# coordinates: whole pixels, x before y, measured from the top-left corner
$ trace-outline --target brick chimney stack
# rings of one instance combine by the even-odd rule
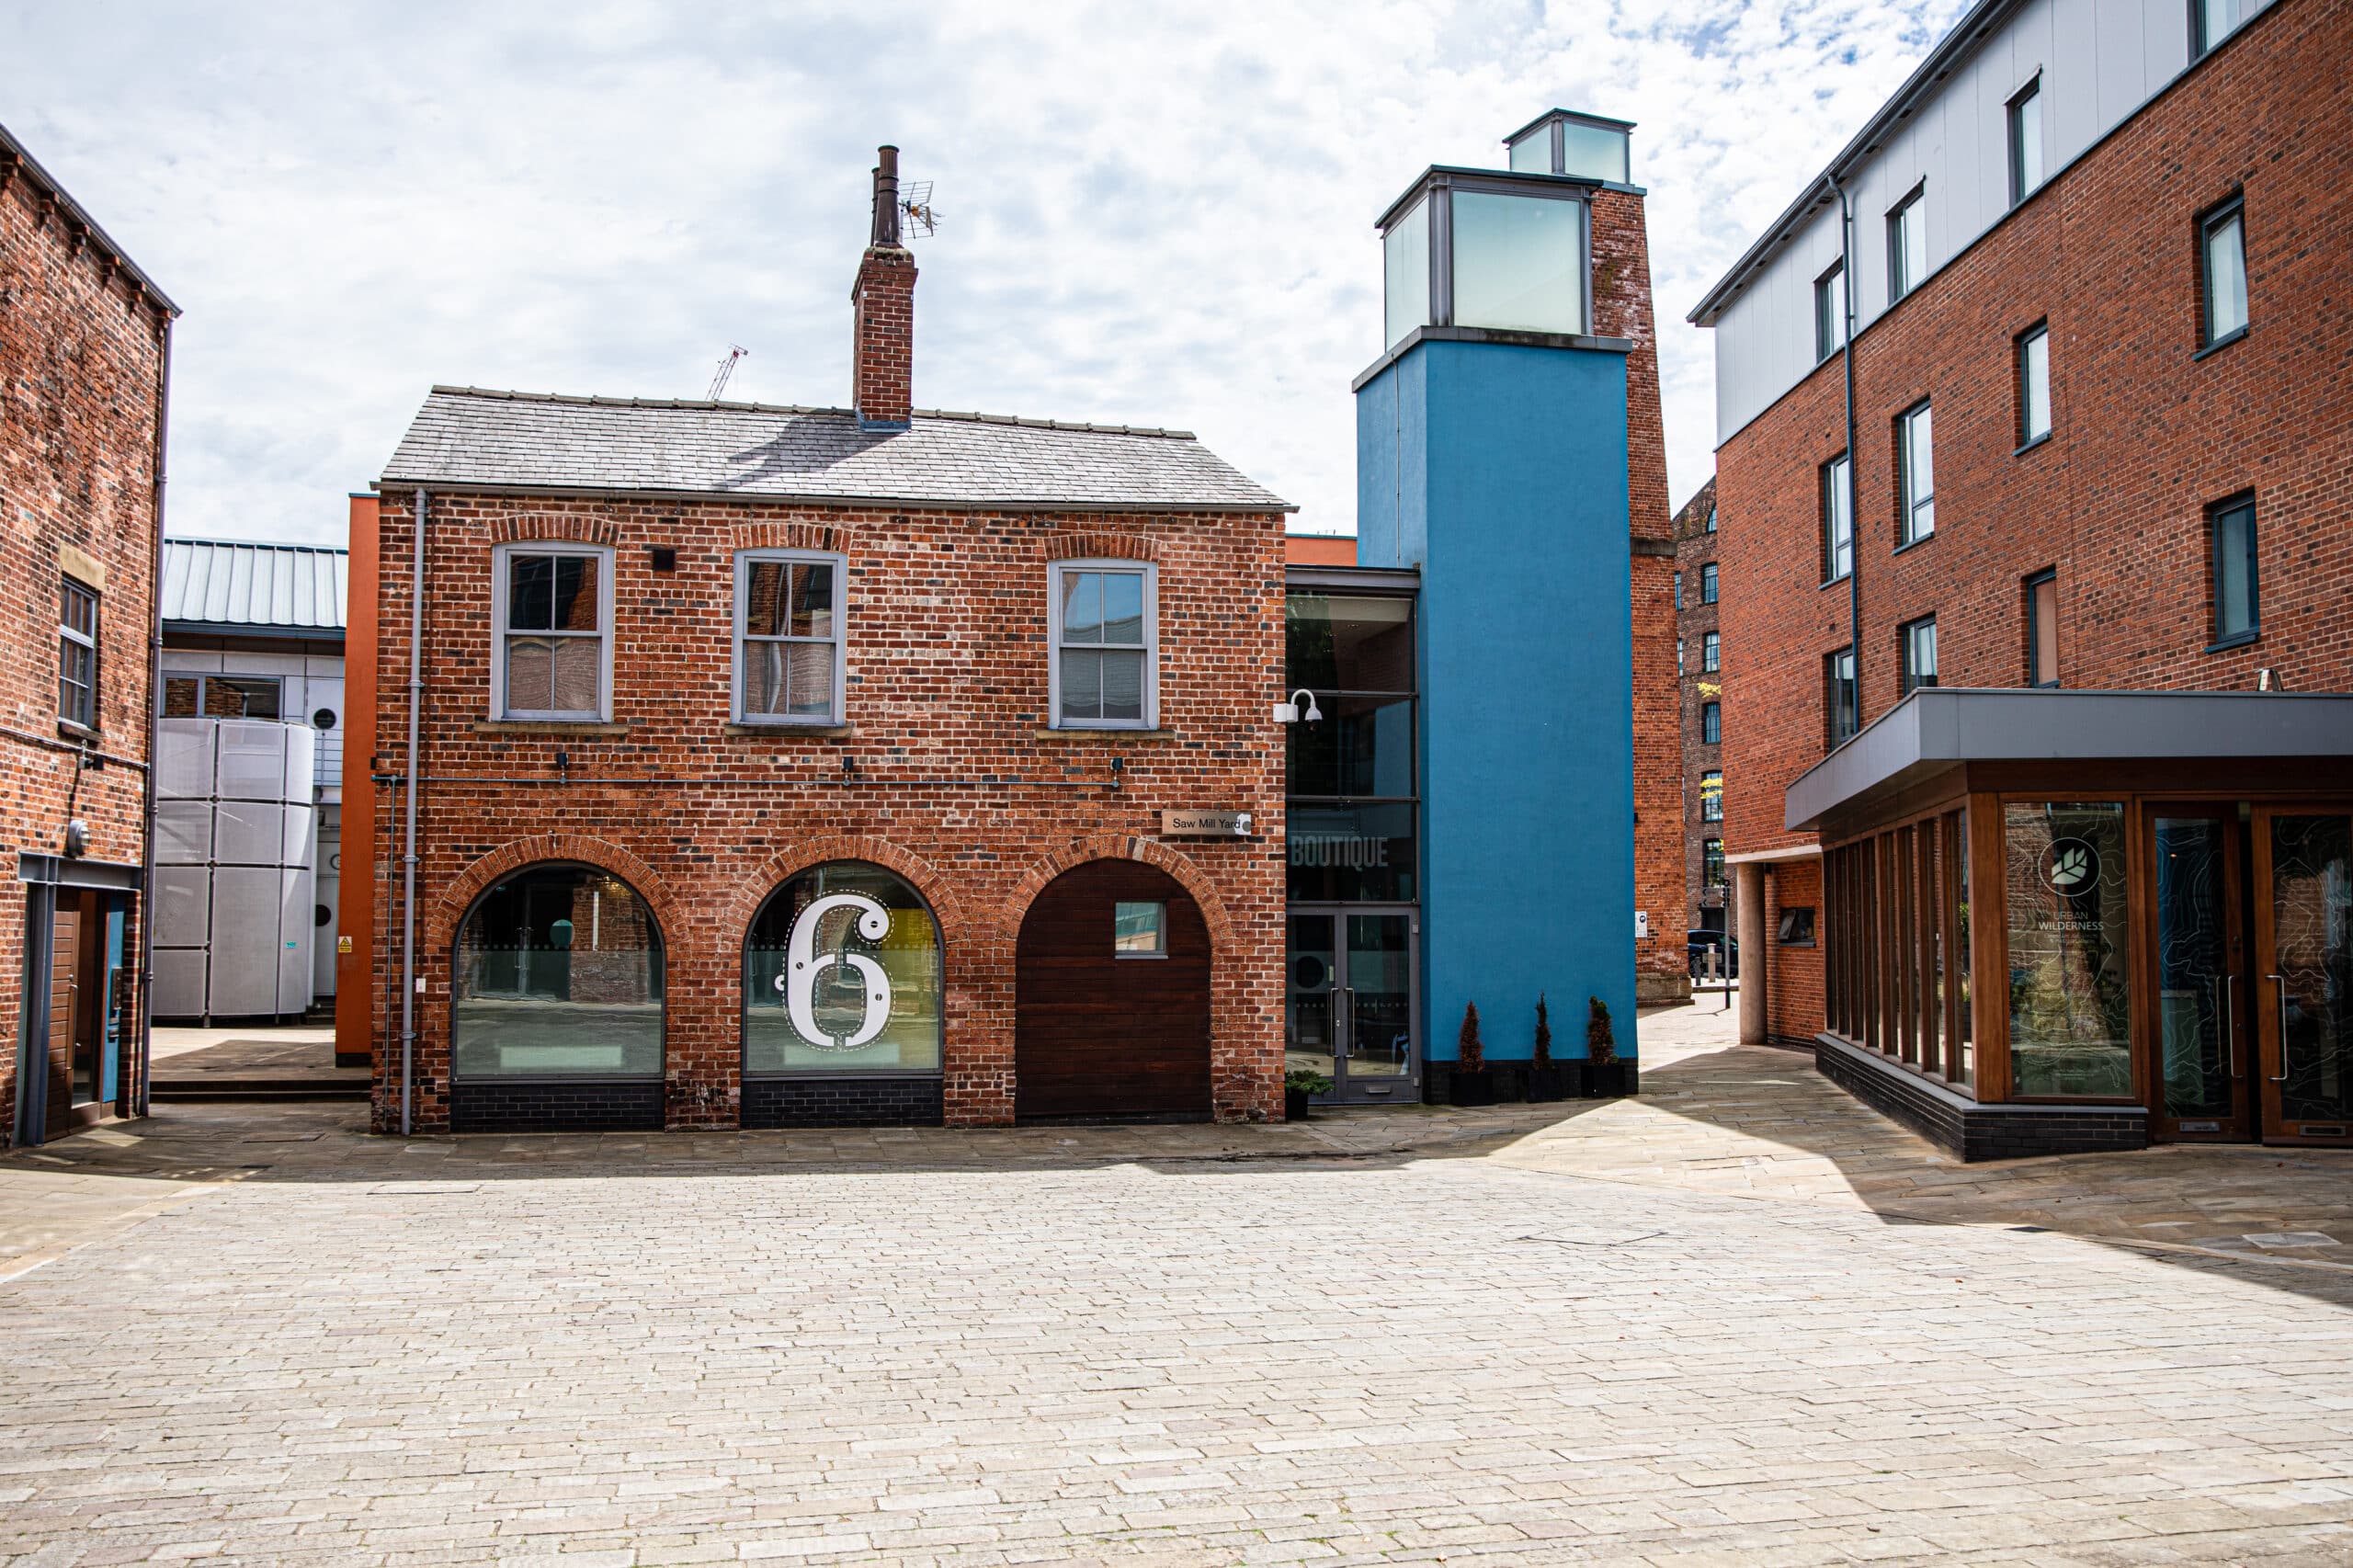
[[[873,210],[870,244],[861,259],[854,286],[853,403],[861,428],[876,431],[905,430],[911,424],[912,399],[913,294],[917,273],[912,255],[902,243],[896,147],[881,146],[873,176]]]

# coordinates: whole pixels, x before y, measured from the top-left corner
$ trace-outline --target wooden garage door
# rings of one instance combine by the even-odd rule
[[[1066,871],[1040,893],[1024,917],[1017,949],[1017,1115],[1021,1118],[1064,1116],[1210,1115],[1210,942],[1199,908],[1177,882],[1155,868],[1131,861],[1103,859]],[[1161,905],[1165,957],[1118,957],[1114,924],[1121,903]]]

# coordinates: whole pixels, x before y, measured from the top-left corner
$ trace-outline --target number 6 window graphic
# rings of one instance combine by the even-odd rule
[[[846,1051],[859,1049],[873,1040],[888,1024],[892,997],[890,983],[881,965],[869,956],[844,949],[819,954],[813,950],[822,918],[835,909],[856,909],[855,928],[859,936],[877,942],[889,934],[890,914],[875,899],[860,893],[837,893],[815,899],[797,915],[790,934],[786,966],[773,983],[785,995],[790,1020],[803,1040],[816,1049]],[[814,1011],[815,983],[822,971],[837,963],[856,971],[862,981],[863,1011],[858,1028],[845,1037],[835,1037],[820,1027]]]

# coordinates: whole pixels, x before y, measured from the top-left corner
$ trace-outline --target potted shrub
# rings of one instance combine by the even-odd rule
[[[1304,1069],[1288,1071],[1284,1081],[1286,1121],[1298,1121],[1309,1119],[1311,1111],[1311,1096],[1330,1093],[1334,1083],[1330,1077]]]
[[[1618,1059],[1610,1012],[1607,1005],[1595,995],[1589,998],[1589,1012],[1586,1034],[1587,1056],[1587,1078],[1584,1097],[1615,1097],[1626,1095],[1630,1064]]]
[[[1459,1035],[1459,1055],[1449,1080],[1449,1102],[1456,1107],[1491,1106],[1495,1103],[1495,1086],[1484,1058],[1476,1006],[1468,1003]]]
[[[1571,1097],[1582,1090],[1581,1074],[1574,1070],[1578,1064],[1559,1062],[1553,1058],[1546,997],[1540,994],[1537,1006],[1533,1054],[1528,1075],[1527,1098],[1532,1102],[1552,1102]]]

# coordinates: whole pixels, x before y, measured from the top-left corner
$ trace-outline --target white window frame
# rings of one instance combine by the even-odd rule
[[[104,600],[99,589],[67,573],[61,574],[56,619],[59,637],[59,718],[64,722],[96,733],[100,721],[98,638]],[[84,683],[69,683],[64,674],[65,645],[70,643],[86,651],[88,676],[86,686],[88,710],[86,714],[65,712],[64,692],[68,683],[80,687]],[[68,592],[77,592],[88,599],[90,628],[86,633],[68,624],[65,602]]]
[[[609,547],[555,540],[529,540],[498,545],[494,548],[493,580],[490,717],[494,722],[609,722],[612,710],[614,636],[614,550]],[[537,555],[592,558],[599,561],[598,639],[600,645],[598,701],[596,710],[511,710],[506,702],[507,640],[510,635],[531,635],[530,630],[510,634],[507,623],[511,559]]]
[[[848,607],[847,600],[847,556],[841,553],[779,548],[736,551],[732,607],[731,665],[731,713],[733,722],[740,725],[782,728],[837,727],[845,722]],[[827,716],[747,713],[745,705],[745,680],[748,584],[753,564],[761,562],[832,565],[835,581],[833,642],[834,659],[833,700]],[[787,639],[806,643],[823,639]]]
[[[1049,685],[1048,728],[1057,730],[1149,731],[1159,728],[1159,662],[1160,645],[1157,604],[1157,568],[1154,562],[1123,559],[1083,558],[1050,562],[1048,576]],[[1141,720],[1066,720],[1062,713],[1062,655],[1064,650],[1061,617],[1066,573],[1114,572],[1142,574],[1144,668],[1142,711]]]
[[[2055,426],[2055,408],[2052,392],[2049,330],[2047,321],[2029,329],[2016,339],[2018,392],[2020,451],[2052,436]],[[2035,370],[2039,353],[2041,384],[2037,388]],[[2038,426],[2036,403],[2038,391],[2040,398],[2040,421]]]
[[[1702,642],[1701,673],[1719,673],[1721,668],[1721,633],[1716,631],[1703,633]]]
[[[1932,537],[1936,530],[1934,487],[1933,422],[1931,402],[1925,400],[1898,416],[1898,445],[1901,506],[1898,548],[1907,547]]]

